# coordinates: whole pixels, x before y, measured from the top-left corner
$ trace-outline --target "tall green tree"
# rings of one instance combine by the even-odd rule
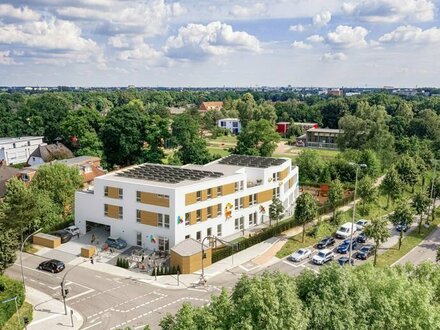
[[[16,253],[18,242],[17,231],[13,229],[8,229],[0,222],[0,274],[3,274],[5,270],[15,262],[16,258]],[[1,214],[0,217],[1,220]]]
[[[398,174],[394,166],[389,169],[382,182],[380,186],[380,190],[387,196],[387,207],[388,209],[390,198],[394,202],[398,197],[401,193],[400,191],[401,187],[402,184]]]
[[[396,226],[409,227],[413,223],[414,217],[414,213],[412,209],[408,203],[404,200],[399,200],[395,208],[393,213],[389,216],[390,221]],[[399,240],[398,247],[400,251],[400,249],[402,244],[403,236],[403,230],[401,230],[399,236]]]
[[[284,208],[282,203],[280,199],[275,197],[273,197],[272,202],[269,207],[269,211],[270,225],[272,224],[272,220],[275,220],[277,225],[284,211]]]
[[[359,197],[362,199],[361,202],[361,211],[364,215],[368,214],[369,208],[371,204],[372,203],[376,201],[378,196],[377,192],[377,188],[374,186],[374,182],[369,176],[365,176],[365,177],[360,180],[359,180],[357,192]]]
[[[430,204],[430,200],[428,196],[427,196],[425,192],[417,192],[413,195],[412,200],[412,206],[419,217],[418,230],[419,234],[420,234],[422,226],[423,216],[424,213],[426,213]]]
[[[408,155],[403,155],[398,161],[396,167],[397,172],[401,181],[407,186],[412,187],[413,193],[415,185],[418,181],[419,175],[419,171],[415,162],[413,158]]]
[[[246,155],[270,157],[276,148],[277,143],[280,139],[279,134],[275,130],[274,125],[264,119],[256,121],[250,121],[246,127],[239,133],[237,140],[237,145],[234,153]]]
[[[314,220],[317,215],[317,203],[314,198],[311,194],[306,192],[300,195],[297,199],[295,208],[294,217],[295,221],[303,227],[302,236],[302,242],[304,242],[305,234],[305,230],[306,224]]]
[[[324,171],[326,165],[316,150],[304,149],[300,153],[296,160],[296,164],[301,169],[300,182],[322,182],[321,178]]]
[[[331,206],[333,211],[333,220],[336,224],[337,222],[337,208],[343,199],[344,197],[344,189],[342,184],[339,180],[335,179],[332,183],[329,190],[328,197],[328,202]]]
[[[385,218],[376,218],[371,220],[371,222],[365,226],[363,230],[367,237],[372,238],[375,243],[374,260],[374,266],[376,266],[377,258],[377,254],[380,244],[386,242],[390,236],[390,233],[388,227],[387,228],[388,222]]]

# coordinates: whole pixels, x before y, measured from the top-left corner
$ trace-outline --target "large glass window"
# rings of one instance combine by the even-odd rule
[[[141,210],[136,210],[136,222],[140,223],[141,221]]]
[[[118,217],[119,219],[123,219],[123,207],[119,206],[118,209]]]
[[[139,202],[141,201],[141,193],[142,192],[138,191],[136,193],[136,201]]]
[[[207,208],[207,218],[212,218],[212,207],[210,206],[208,207]]]
[[[201,191],[197,191],[196,195],[196,199],[197,201],[201,201],[202,197],[202,195]]]
[[[201,239],[201,231],[197,231],[196,234],[196,239],[200,241]]]
[[[217,207],[217,216],[221,216],[222,214],[222,204],[218,204]]]
[[[186,213],[185,216],[185,226],[189,226],[190,224],[190,213]]]
[[[163,237],[159,237],[158,242],[159,247],[159,251],[166,252],[170,251],[169,250],[169,242],[168,238]]]
[[[158,227],[160,227],[169,228],[170,224],[169,219],[169,215],[167,214],[158,214]]]
[[[136,235],[136,245],[138,246],[142,246],[142,234],[141,232],[137,232]]]
[[[222,196],[222,186],[218,186],[217,189],[217,196]]]
[[[217,226],[217,236],[220,236],[218,237],[222,236],[222,225],[220,224],[218,225]]]
[[[201,210],[197,210],[196,213],[196,221],[199,222],[201,221]]]
[[[212,198],[212,189],[210,188],[208,189],[207,190],[207,198]]]

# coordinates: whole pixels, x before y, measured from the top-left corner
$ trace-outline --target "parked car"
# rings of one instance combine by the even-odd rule
[[[350,239],[345,239],[337,248],[337,252],[339,253],[343,253],[343,254],[347,253],[350,249]],[[353,242],[351,244],[351,249],[354,249],[357,245],[356,241],[354,239]]]
[[[364,232],[361,232],[357,237],[356,239],[357,243],[366,243],[367,239],[367,237]]]
[[[404,231],[402,232],[406,232],[409,228],[408,225],[404,224],[400,224],[396,226],[396,230],[399,232]]]
[[[61,244],[69,242],[73,236],[72,235],[71,233],[66,230],[57,230],[59,231],[52,232],[51,235],[56,236],[61,238]]]
[[[319,251],[312,259],[313,263],[320,265],[322,265],[334,259],[334,254],[331,250],[327,249],[326,249]]]
[[[374,246],[372,245],[365,245],[361,247],[356,254],[356,258],[359,259],[365,260],[369,257],[374,254]]]
[[[109,236],[105,242],[109,247],[117,249],[122,249],[127,247],[127,242],[124,240],[118,237],[114,236]]]
[[[353,265],[354,264],[354,260],[353,259],[349,259],[349,257],[345,256],[340,257],[338,260],[337,260],[340,266],[344,266],[349,264]]]
[[[70,226],[64,229],[64,230],[68,231],[72,236],[76,236],[76,235],[80,234],[80,229],[76,226]]]
[[[38,269],[48,271],[54,273],[58,273],[65,269],[65,264],[61,261],[54,259],[50,259],[52,260],[46,260],[39,264]]]
[[[358,231],[363,229],[369,222],[370,221],[363,219],[361,219],[356,222],[356,227]]]
[[[336,237],[338,238],[345,239],[351,236],[357,229],[356,225],[352,225],[351,221],[347,223],[343,224],[336,233]]]
[[[320,241],[317,245],[317,248],[320,249],[324,249],[335,244],[335,239],[332,237],[326,237]]]
[[[299,262],[307,258],[310,258],[311,254],[311,250],[309,249],[303,248],[305,249],[300,249],[294,253],[291,254],[289,258],[290,260],[295,262]]]

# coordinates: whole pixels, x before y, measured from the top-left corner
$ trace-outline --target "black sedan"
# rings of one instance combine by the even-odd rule
[[[65,264],[61,261],[55,259],[51,259],[43,262],[39,264],[38,269],[48,271],[54,273],[58,273],[65,269]]]
[[[334,245],[335,243],[335,239],[332,237],[326,237],[320,241],[317,245],[317,248],[320,249],[324,249]]]
[[[72,235],[71,233],[65,230],[59,230],[55,232],[50,233],[52,234],[50,235],[56,236],[61,238],[61,244],[69,242],[73,236]]]
[[[404,231],[402,232],[406,232],[408,229],[409,228],[408,225],[404,224],[400,224],[396,226],[396,230],[399,232]]]
[[[353,259],[349,259],[347,256],[343,256],[341,257],[336,261],[338,262],[340,266],[344,266],[349,264],[353,265],[354,264],[354,260]]]
[[[357,237],[356,239],[357,243],[366,243],[367,238],[364,232],[361,232]]]
[[[356,258],[358,259],[365,260],[369,257],[374,254],[374,246],[372,245],[363,245],[356,254]]]

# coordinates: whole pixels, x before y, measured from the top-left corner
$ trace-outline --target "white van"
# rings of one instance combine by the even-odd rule
[[[345,239],[350,237],[352,233],[356,232],[357,228],[356,224],[353,224],[350,222],[343,224],[336,233],[336,237],[341,239]]]

